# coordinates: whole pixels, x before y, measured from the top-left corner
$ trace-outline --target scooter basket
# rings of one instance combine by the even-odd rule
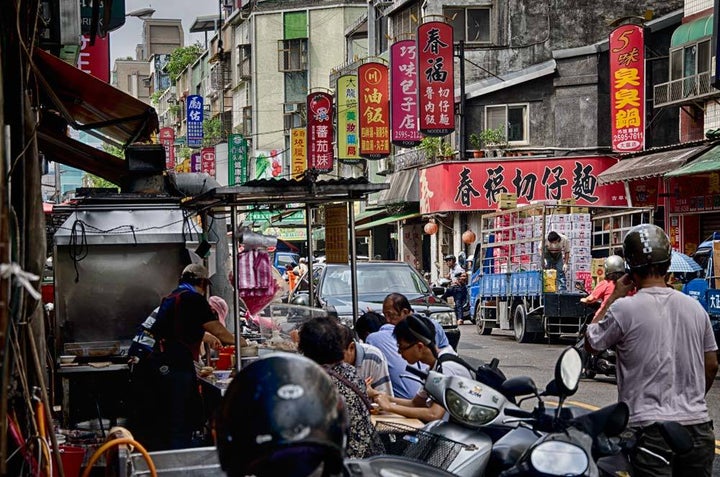
[[[417,460],[441,469],[447,469],[457,456],[466,446],[462,443],[425,431],[404,425],[382,421],[378,421],[375,427],[384,445],[387,454],[401,456]]]

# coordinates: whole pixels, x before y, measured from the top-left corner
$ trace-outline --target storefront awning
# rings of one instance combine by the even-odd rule
[[[659,151],[660,152],[651,153],[622,160],[598,175],[598,183],[602,185],[611,183],[635,180],[661,176],[677,168],[682,166],[698,154],[707,149],[706,145],[692,147]]]
[[[673,48],[690,43],[697,42],[699,39],[712,36],[713,30],[713,21],[714,15],[704,17],[681,25],[672,33],[670,48]]]
[[[665,174],[666,178],[706,173],[720,170],[720,146],[716,146],[707,151],[697,158],[684,166]]]
[[[364,230],[376,227],[382,225],[403,220],[414,218],[421,216],[419,212],[410,213],[394,215],[381,219],[361,225],[356,227],[356,230]]]
[[[121,146],[141,141],[149,141],[158,128],[158,116],[151,106],[88,74],[50,54],[36,48],[33,56],[35,71],[42,90],[42,99],[46,108],[46,115],[56,114],[75,130],[87,132],[105,141]],[[41,122],[46,121],[54,122],[49,118],[41,118]]]
[[[389,178],[390,188],[380,195],[377,203],[381,205],[408,202],[419,202],[419,194],[418,171],[414,168],[393,173]]]

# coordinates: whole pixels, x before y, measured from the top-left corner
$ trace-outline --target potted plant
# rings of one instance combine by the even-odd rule
[[[454,151],[452,145],[448,142],[441,142],[440,147],[440,156],[445,160],[452,160],[454,155]]]
[[[426,136],[422,140],[419,146],[424,153],[427,160],[434,160],[440,155],[441,147],[441,138],[437,137]]]
[[[479,134],[475,133],[471,133],[469,137],[469,141],[473,149],[473,157],[478,158],[483,157],[483,149],[482,151],[483,142]]]
[[[483,130],[479,133],[478,137],[482,143],[488,150],[501,149],[507,145],[503,126],[499,126],[493,130],[492,128]]]

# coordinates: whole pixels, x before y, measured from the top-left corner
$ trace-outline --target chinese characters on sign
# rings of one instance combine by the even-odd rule
[[[83,35],[81,38],[81,50],[78,55],[77,64],[77,68],[105,82],[109,82],[110,76],[110,67],[109,36],[102,37],[96,36],[94,45],[90,45],[90,36]]]
[[[229,185],[241,185],[248,181],[248,146],[247,141],[242,134],[230,134],[228,137],[228,161],[229,169],[228,171]]]
[[[203,100],[202,96],[196,95],[191,95],[186,98],[187,137],[187,146],[193,148],[198,148],[202,146],[203,134]]]
[[[609,41],[612,141],[613,150],[620,152],[640,151],[644,149],[645,143],[645,98],[644,47],[643,30],[641,26],[628,24],[616,28],[610,35]]]
[[[334,157],[333,144],[333,98],[330,94],[322,92],[312,93],[307,96],[307,110],[308,114],[307,123],[307,168],[319,171],[331,171],[333,168]]]
[[[419,26],[417,32],[417,72],[419,80],[418,96],[419,100],[419,128],[422,133],[433,136],[442,136],[454,132],[455,128],[454,105],[454,72],[453,49],[453,30],[452,26],[443,22],[428,22]]]
[[[356,75],[344,75],[338,78],[337,85],[337,122],[338,158],[348,163],[359,162],[360,158],[359,152],[358,107],[358,80]]]
[[[160,129],[159,134],[159,141],[163,146],[165,150],[166,164],[166,169],[173,170],[175,166],[175,151],[174,149],[175,133],[174,129],[171,127],[165,127]]]
[[[307,166],[307,158],[306,129],[302,128],[291,129],[291,176],[293,179],[300,180],[302,175],[305,171]]]
[[[202,168],[202,164],[201,153],[197,152],[198,153],[192,153],[190,159],[190,172],[201,172]]]
[[[392,44],[390,51],[391,77],[392,92],[391,97],[391,125],[392,143],[404,147],[413,147],[421,142],[422,136],[419,131],[417,121],[418,115],[417,92],[417,71],[416,67],[417,47],[414,40],[403,40]]]
[[[422,170],[420,180],[421,188],[420,192],[421,214],[441,211],[492,210],[498,207],[501,193],[516,193],[518,203],[522,205],[534,200],[550,200],[575,199],[577,206],[599,205],[606,206],[627,206],[623,184],[598,185],[597,176],[616,162],[610,157],[582,157],[556,160],[550,165],[541,161],[525,161],[481,162],[466,164],[438,164]]]
[[[388,75],[388,68],[383,64],[375,62],[371,62],[361,65],[358,69],[360,129],[360,155],[372,159],[380,159],[390,154],[389,92]]]
[[[216,164],[215,147],[207,147],[201,149],[201,172],[209,174],[212,178],[216,176]]]

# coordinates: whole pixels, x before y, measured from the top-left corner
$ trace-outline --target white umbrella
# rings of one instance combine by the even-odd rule
[[[701,271],[702,267],[691,257],[685,254],[673,250],[671,256],[671,263],[668,272],[677,273],[689,273]]]

